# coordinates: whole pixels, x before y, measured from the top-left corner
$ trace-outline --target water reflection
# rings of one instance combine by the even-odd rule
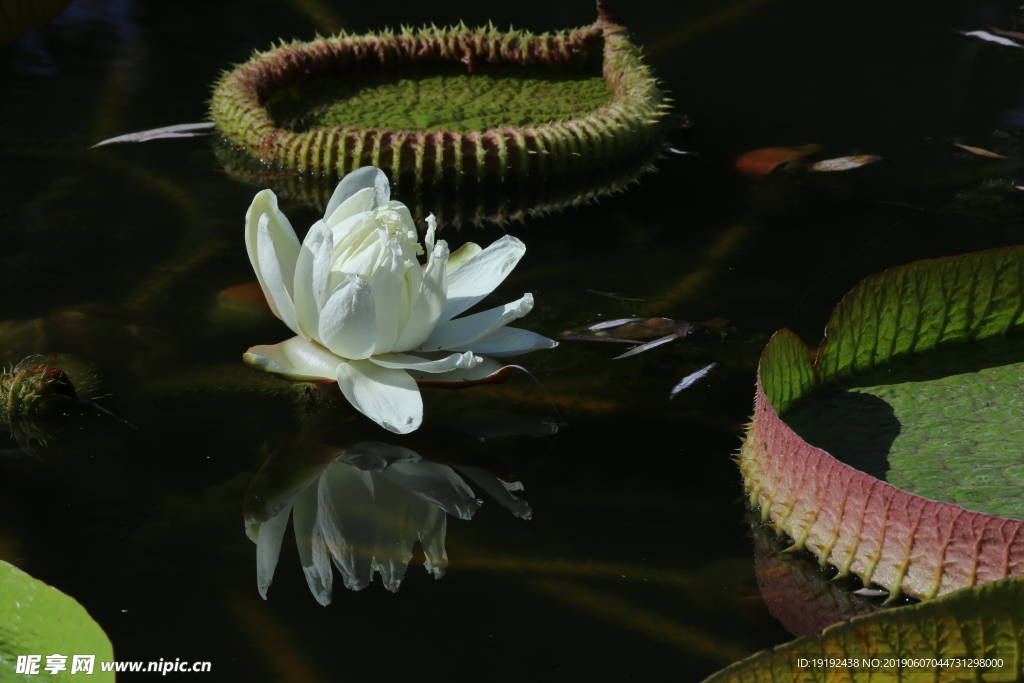
[[[903,605],[908,602],[902,599],[885,603],[888,594],[883,591],[866,590],[856,576],[839,577],[833,567],[821,567],[814,556],[806,552],[793,552],[789,539],[777,537],[772,525],[758,523],[753,514],[748,514],[748,522],[752,523],[757,581],[764,601],[772,615],[794,636],[813,635],[833,624],[880,610],[885,606]]]
[[[312,595],[323,605],[331,603],[334,579],[331,563],[337,568],[346,589],[363,590],[378,574],[385,588],[394,593],[400,588],[417,542],[422,546],[425,567],[436,579],[444,575],[448,562],[445,544],[448,515],[469,521],[483,503],[466,481],[472,482],[519,519],[528,520],[533,516],[529,504],[513,493],[522,490],[522,483],[504,481],[484,468],[466,464],[464,458],[453,457],[464,464],[449,465],[431,461],[403,446],[366,440],[344,449],[317,442],[295,442],[282,445],[269,457],[249,487],[243,509],[248,537],[257,545],[257,586],[265,599],[279,559],[289,518],[291,518],[301,563]],[[548,420],[519,417],[513,421],[498,418],[490,420],[497,426],[480,428],[486,421],[474,420],[469,431],[480,438],[497,434],[551,434],[558,428]]]

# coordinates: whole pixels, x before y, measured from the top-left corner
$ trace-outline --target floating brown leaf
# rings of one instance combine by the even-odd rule
[[[1024,33],[999,29],[989,25],[987,27],[992,33],[1009,38],[1015,38],[1020,40],[1024,40]]]
[[[806,158],[821,151],[824,146],[817,144],[810,144],[796,147],[773,147],[754,150],[746,153],[737,158],[735,166],[738,171],[750,177],[760,177],[765,176],[781,166],[802,162]]]
[[[954,145],[971,153],[980,156],[991,158],[1005,159],[1009,157],[998,154],[981,148],[969,146],[957,143],[954,143]]]
[[[218,300],[225,304],[252,311],[265,312],[270,312],[271,310],[261,287],[258,282],[249,282],[230,287],[218,293]]]
[[[650,318],[633,318],[604,321],[585,327],[568,330],[559,335],[556,339],[568,341],[601,341],[631,343],[666,335],[683,338],[693,330],[695,325],[685,321],[676,321],[668,318],[652,317]]]

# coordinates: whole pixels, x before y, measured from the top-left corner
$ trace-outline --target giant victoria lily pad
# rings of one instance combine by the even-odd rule
[[[815,358],[797,336],[784,328],[771,339],[761,358],[754,416],[738,458],[746,489],[764,519],[819,559],[863,580],[912,597],[931,598],[968,586],[1024,575],[1024,313],[1024,247],[1013,247],[917,262],[870,277],[851,291],[835,309]]]
[[[384,169],[396,182],[414,185],[469,186],[548,181],[628,165],[644,167],[660,152],[667,103],[624,28],[599,1],[599,18],[593,25],[570,31],[539,34],[494,28],[436,27],[357,36],[344,34],[303,43],[286,43],[256,56],[222,76],[211,101],[211,116],[224,137],[264,163],[304,174],[340,176],[367,164]]]

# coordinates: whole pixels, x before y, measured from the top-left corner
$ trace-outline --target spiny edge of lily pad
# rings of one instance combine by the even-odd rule
[[[304,173],[343,175],[361,166],[374,165],[387,171],[394,180],[406,179],[417,185],[453,185],[537,181],[618,163],[621,159],[646,152],[653,158],[659,151],[669,104],[624,28],[599,1],[599,17],[593,25],[575,30],[536,34],[517,31],[499,32],[493,25],[472,30],[462,24],[446,28],[428,27],[357,36],[344,33],[307,42],[283,42],[226,73],[214,88],[210,114],[222,136],[264,162]],[[502,127],[473,132],[404,130],[345,127],[316,128],[302,134],[278,127],[263,105],[273,93],[302,79],[358,68],[397,68],[424,62],[464,63],[471,71],[478,63],[536,65],[566,63],[603,42],[603,70],[612,100],[583,117],[526,127]]]

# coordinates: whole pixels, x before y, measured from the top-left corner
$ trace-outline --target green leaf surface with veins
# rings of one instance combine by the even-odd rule
[[[448,130],[468,132],[508,126],[525,127],[581,117],[610,102],[611,96],[597,61],[592,68],[565,66],[557,67],[483,66],[470,73],[460,65],[438,65],[381,73],[347,73],[340,77],[321,77],[281,89],[266,103],[273,117],[293,130],[302,132],[322,127],[345,126],[398,130]]]
[[[787,381],[775,379],[776,372],[765,375],[765,385],[776,387],[782,418],[805,440],[850,465],[910,493],[995,516],[1024,519],[1024,247],[1010,247],[950,258],[917,262],[867,279],[841,301],[829,322],[815,368],[817,390],[802,377],[806,367],[794,362]],[[791,385],[806,388],[794,393]]]
[[[34,578],[10,564],[0,561],[0,682],[29,681],[71,681],[82,680],[108,682],[115,680],[114,672],[102,672],[100,662],[114,661],[112,644],[100,626],[77,601],[56,589]],[[16,673],[18,655],[40,655],[39,673],[33,675]],[[95,655],[92,675],[81,672],[71,673],[73,655]],[[47,655],[65,655],[64,670],[51,674],[46,671]]]

